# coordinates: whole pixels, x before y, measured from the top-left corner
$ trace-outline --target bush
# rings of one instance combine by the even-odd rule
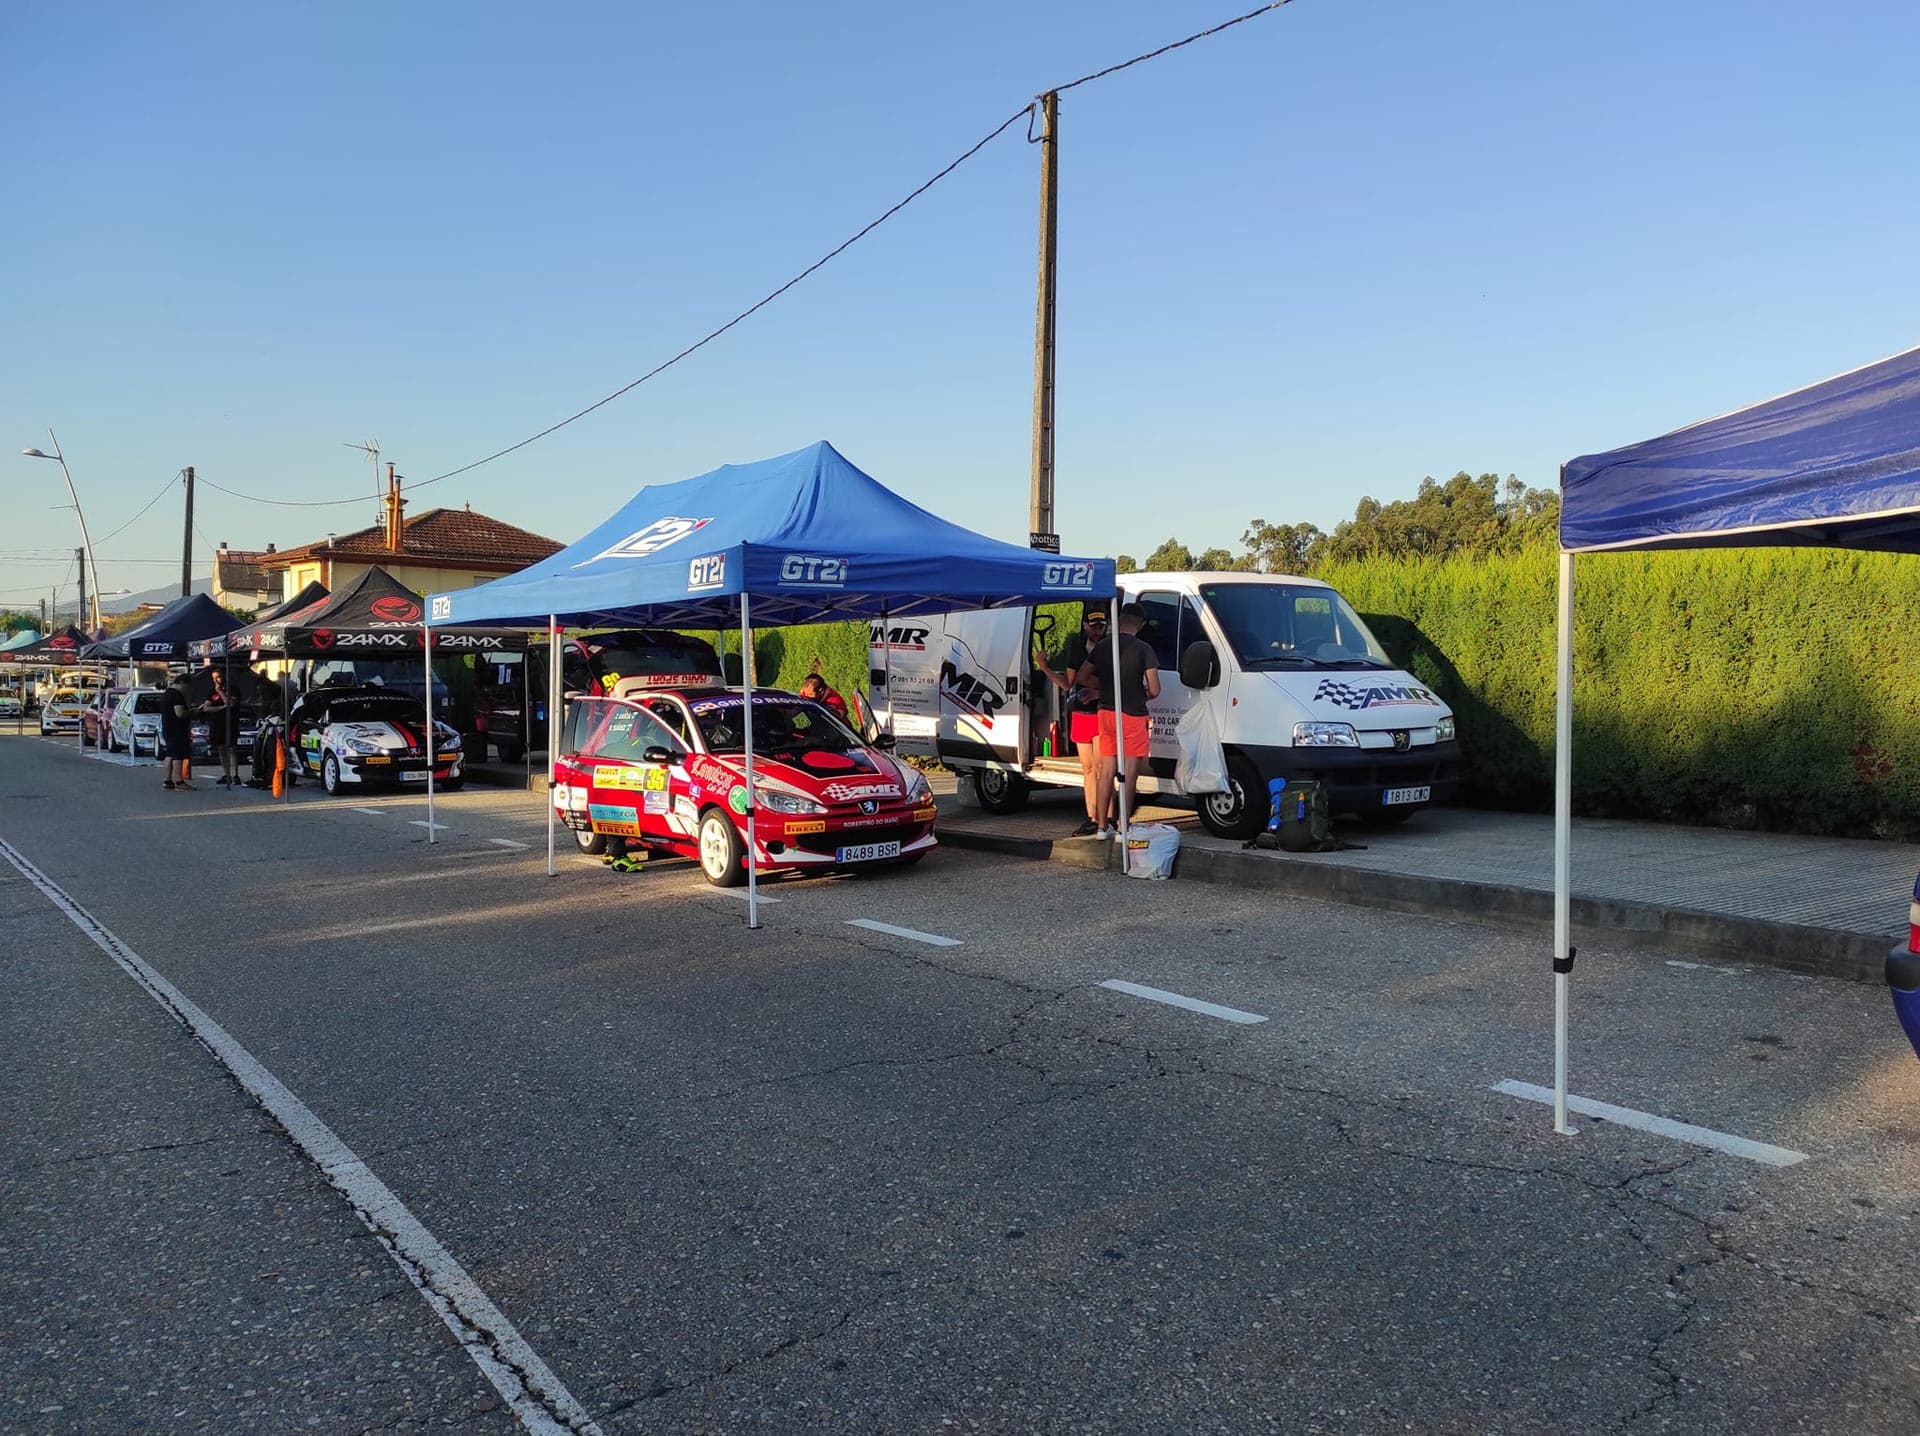
[[[1920,571],[1904,556],[1813,549],[1762,549],[1582,556],[1576,563],[1574,790],[1582,815],[1616,816],[1854,836],[1920,837]],[[1327,565],[1320,573],[1365,614],[1389,652],[1455,707],[1467,764],[1466,800],[1486,806],[1540,809],[1551,807],[1557,554],[1543,547],[1503,557],[1372,560]]]

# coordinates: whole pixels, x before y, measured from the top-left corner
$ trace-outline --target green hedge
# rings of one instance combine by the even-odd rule
[[[1823,550],[1763,549],[1581,557],[1577,564],[1574,793],[1582,815],[1630,817],[1854,836],[1920,837],[1920,562],[1908,557]],[[1541,809],[1551,806],[1556,553],[1547,548],[1501,557],[1359,561],[1328,566],[1319,573],[1361,610],[1395,658],[1446,697],[1458,714],[1468,770],[1467,801],[1486,806]]]

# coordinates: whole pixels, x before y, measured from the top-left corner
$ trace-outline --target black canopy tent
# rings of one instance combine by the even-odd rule
[[[120,634],[91,643],[81,652],[81,658],[128,662],[163,664],[184,663],[191,657],[191,644],[231,630],[235,618],[205,594],[194,594],[180,598],[146,620]]]
[[[423,596],[392,577],[385,569],[375,565],[350,586],[317,603],[291,613],[274,626],[282,655],[292,658],[409,657],[424,651],[422,620],[426,610]],[[523,652],[529,637],[523,629],[464,627],[436,629],[435,652],[497,654]]]
[[[192,654],[198,658],[220,658],[243,653],[255,658],[278,656],[284,627],[282,620],[307,608],[316,606],[328,598],[328,589],[316,580],[308,583],[294,596],[259,612],[246,624],[192,645]]]

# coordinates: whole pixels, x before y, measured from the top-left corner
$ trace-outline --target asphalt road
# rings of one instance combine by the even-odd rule
[[[1596,1120],[1556,1138],[1544,1107],[1491,1091],[1499,1080],[1548,1081],[1550,988],[1539,943],[1497,929],[945,851],[913,871],[772,885],[762,932],[685,865],[620,876],[568,853],[548,880],[537,798],[472,791],[442,802],[440,842],[429,848],[418,797],[162,793],[157,769],[119,770],[33,739],[0,739],[0,837],[270,1068],[439,1241],[604,1431],[1887,1431],[1920,1430],[1920,1072],[1875,989],[1616,950],[1583,951],[1574,986],[1576,1092],[1807,1153],[1784,1169]],[[515,1430],[521,1423],[338,1192],[200,1045],[9,864],[1,864],[0,1426],[17,1430]],[[1117,978],[1266,1018],[1238,1023],[1100,986]],[[944,946],[851,924],[860,919],[956,941]]]

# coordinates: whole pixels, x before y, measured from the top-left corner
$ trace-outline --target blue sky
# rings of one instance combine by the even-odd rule
[[[367,461],[344,444],[374,437],[411,481],[439,474],[528,435],[649,369],[837,244],[1043,89],[1251,7],[1224,0],[899,5],[101,4],[16,0],[0,13],[0,174],[8,197],[0,307],[0,432],[8,531],[0,537],[0,605],[65,582],[76,531],[55,466],[6,456],[58,430],[98,541],[187,464],[230,488],[288,499],[371,494]],[[1920,342],[1914,7],[1887,4],[1298,0],[1289,8],[1067,96],[1062,107],[1059,520],[1069,550],[1142,554],[1171,533],[1194,547],[1235,543],[1249,520],[1336,522],[1363,493],[1390,499],[1463,467],[1552,484],[1558,462],[1767,396]],[[412,506],[460,502],[569,541],[639,487],[828,438],[876,476],[936,511],[1010,539],[1026,531],[1038,151],[1018,127],[830,267],[680,367],[537,446],[421,492]],[[275,509],[201,491],[196,547],[290,545],[371,521],[373,508]],[[172,495],[98,552],[105,586],[144,589],[178,575],[180,507]]]

